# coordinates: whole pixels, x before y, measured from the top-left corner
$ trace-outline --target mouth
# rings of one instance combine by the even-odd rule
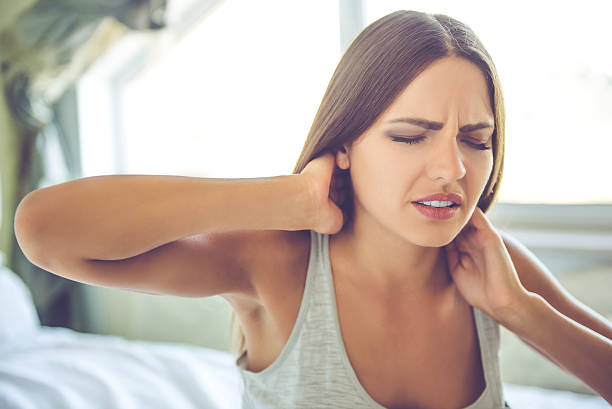
[[[451,203],[461,205],[464,200],[462,194],[452,192],[448,193],[442,193],[436,193],[421,197],[415,200],[415,202],[425,203],[432,204],[431,202],[437,202],[438,205],[442,203],[445,204]]]
[[[417,205],[435,208],[454,208],[459,207],[462,205],[455,203],[450,204],[452,205],[444,206],[433,206],[427,205],[421,202],[415,201],[412,202],[412,203]]]
[[[454,203],[450,205],[438,207],[424,204],[417,202],[412,202],[416,209],[424,216],[429,219],[440,220],[444,220],[452,218],[454,214],[458,211],[459,204]]]

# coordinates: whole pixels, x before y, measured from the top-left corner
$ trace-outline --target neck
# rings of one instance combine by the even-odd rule
[[[424,247],[409,242],[386,231],[373,228],[364,229],[359,224],[349,223],[338,234],[330,236],[330,253],[333,246],[337,265],[334,271],[342,272],[348,282],[357,287],[388,297],[398,296],[404,299],[427,300],[433,299],[454,290],[454,283],[448,271],[444,251],[438,247]]]

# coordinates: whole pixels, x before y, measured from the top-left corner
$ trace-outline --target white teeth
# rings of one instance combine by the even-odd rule
[[[417,202],[428,206],[437,207],[448,207],[454,204],[454,202],[450,201],[429,201],[425,202]]]

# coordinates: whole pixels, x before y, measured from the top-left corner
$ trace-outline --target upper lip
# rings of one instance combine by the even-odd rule
[[[463,200],[462,196],[458,194],[454,193],[435,193],[437,194],[432,194],[421,198],[414,201],[424,202],[427,201],[451,201],[459,205],[462,204]]]

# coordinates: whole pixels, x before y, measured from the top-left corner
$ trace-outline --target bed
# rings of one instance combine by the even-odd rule
[[[193,409],[198,408],[239,409],[241,388],[239,374],[230,353],[214,349],[183,344],[128,340],[121,337],[82,333],[66,328],[41,326],[28,289],[17,275],[2,265],[0,257],[0,350],[0,409],[121,409],[154,408]],[[513,409],[600,409],[611,407],[602,397],[521,385],[504,384],[505,399]]]

